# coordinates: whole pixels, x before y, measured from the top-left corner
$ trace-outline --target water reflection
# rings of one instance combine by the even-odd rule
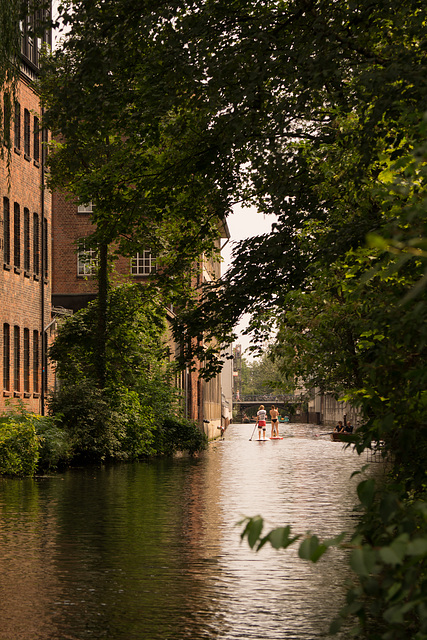
[[[83,640],[87,638],[107,638],[111,640],[167,640],[191,638],[305,640],[323,637],[334,609],[342,601],[347,570],[344,551],[333,550],[315,566],[298,560],[296,548],[278,552],[266,547],[256,555],[245,543],[240,544],[238,521],[244,515],[262,514],[271,526],[291,523],[296,532],[312,531],[328,536],[344,529],[351,530],[356,479],[350,479],[351,472],[361,467],[364,460],[323,436],[317,426],[288,424],[282,430],[285,440],[260,443],[249,440],[254,425],[231,425],[224,440],[211,444],[209,450],[198,458],[76,470],[48,478],[0,481],[0,640]]]

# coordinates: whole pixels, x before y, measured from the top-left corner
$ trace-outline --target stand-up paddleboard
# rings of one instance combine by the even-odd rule
[[[284,439],[283,437],[279,436],[274,436],[276,437],[271,437],[268,439],[273,440],[279,440]]]
[[[268,441],[267,437],[266,439],[256,439],[253,441],[260,442],[266,442]]]

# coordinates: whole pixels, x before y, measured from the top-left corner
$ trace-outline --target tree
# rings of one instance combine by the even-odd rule
[[[279,380],[278,369],[268,356],[268,354],[264,354],[262,358],[251,361],[242,358],[242,368],[241,372],[242,380],[242,396],[253,395],[277,394],[282,386],[282,379]]]
[[[336,2],[270,3],[255,6],[241,1],[228,12],[225,3],[203,3],[194,13],[176,26],[177,35],[189,48],[200,67],[206,66],[205,76],[211,79],[200,91],[216,93],[222,100],[211,127],[221,139],[222,149],[229,150],[244,169],[240,176],[238,196],[257,204],[260,212],[277,214],[278,220],[273,234],[241,243],[236,249],[234,266],[220,284],[206,291],[206,304],[183,319],[199,332],[204,325],[221,336],[221,343],[226,340],[236,322],[245,311],[253,314],[254,339],[269,332],[269,309],[283,308],[285,294],[311,277],[310,265],[328,264],[347,251],[364,243],[367,232],[381,229],[384,223],[378,176],[387,168],[390,158],[404,157],[420,137],[419,125],[424,109],[425,82],[419,77],[426,59],[415,43],[422,41],[425,30],[421,3],[406,2],[396,11],[387,3],[360,3],[356,6]],[[314,242],[302,244],[302,231],[307,238],[312,229],[316,234]],[[209,24],[209,33],[197,38],[196,19],[200,29]]]
[[[150,2],[141,13],[141,7],[126,0],[118,2],[62,2],[59,7],[62,22],[70,29],[61,48],[45,57],[39,88],[45,109],[44,122],[55,138],[49,157],[49,186],[53,189],[61,189],[80,202],[92,201],[94,205],[92,219],[96,228],[91,241],[99,250],[99,285],[97,365],[99,386],[104,387],[106,378],[106,333],[109,278],[109,255],[133,255],[145,245],[157,256],[158,267],[153,293],[165,283],[165,298],[177,302],[192,294],[191,275],[199,255],[216,255],[215,242],[219,235],[218,220],[224,217],[228,204],[220,195],[216,180],[203,169],[211,163],[209,154],[199,150],[198,135],[203,129],[203,109],[196,110],[184,87],[180,90],[185,103],[178,109],[171,109],[167,99],[158,107],[160,87],[150,82],[153,62],[151,54],[153,19],[162,20],[162,13],[150,13]]]
[[[205,443],[195,425],[183,420],[179,393],[172,385],[171,380],[174,374],[174,365],[170,364],[164,339],[165,329],[165,309],[159,300],[154,301],[146,288],[138,285],[121,285],[109,291],[109,312],[106,330],[106,368],[105,388],[101,390],[97,384],[98,373],[96,363],[98,323],[97,300],[67,319],[60,328],[54,343],[50,349],[50,356],[55,362],[59,385],[49,404],[51,413],[60,417],[65,430],[70,435],[74,457],[92,460],[117,459],[135,459],[148,455],[168,453],[181,448],[193,451],[204,447]],[[172,425],[170,429],[165,428],[165,424]]]
[[[6,127],[10,125],[10,115],[12,111],[13,97],[15,92],[18,75],[18,65],[16,64],[20,51],[20,36],[19,23],[21,3],[17,0],[2,0],[0,3],[0,88],[4,97],[0,106],[1,119],[0,134],[0,149],[1,157],[3,157],[5,145],[10,148]]]
[[[158,51],[166,52],[166,68],[156,67],[160,79],[172,76],[170,93],[180,105],[179,85],[183,77],[192,79],[191,96],[211,109],[207,130],[220,151],[211,166],[218,176],[232,157],[235,169],[235,196],[279,217],[273,234],[239,244],[234,265],[222,282],[206,289],[204,305],[188,309],[176,331],[190,327],[196,336],[204,330],[223,345],[243,311],[251,313],[255,340],[271,330],[272,309],[281,309],[277,350],[287,374],[298,372],[309,383],[319,383],[325,390],[347,395],[361,407],[365,422],[357,444],[359,450],[381,440],[392,457],[395,485],[375,496],[372,484],[360,483],[358,492],[367,514],[354,545],[352,564],[361,581],[349,595],[348,613],[356,612],[366,637],[399,638],[425,635],[425,565],[426,537],[424,492],[425,446],[425,212],[425,50],[426,25],[424,4],[418,1],[353,3],[321,1],[248,3],[243,0],[233,3],[217,2],[167,3],[174,21],[164,18],[155,31]],[[300,555],[317,559],[327,547],[308,535]],[[267,539],[275,546],[287,546],[291,537],[283,530]],[[207,376],[221,366],[220,352],[207,363]],[[252,542],[260,537],[258,521],[249,530]],[[198,344],[183,357],[204,356]],[[178,42],[182,54],[169,57]]]

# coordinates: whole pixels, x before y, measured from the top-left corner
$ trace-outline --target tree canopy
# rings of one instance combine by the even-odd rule
[[[184,86],[180,90],[181,105],[177,109],[171,106],[170,89],[160,80],[154,81],[153,40],[156,21],[162,19],[161,5],[158,15],[153,13],[154,5],[121,1],[117,2],[63,2],[59,8],[64,24],[71,27],[64,37],[63,46],[45,59],[40,88],[45,107],[45,123],[57,138],[49,160],[51,187],[65,190],[81,201],[94,203],[93,217],[98,242],[116,243],[116,251],[122,255],[131,255],[143,245],[153,249],[162,267],[159,274],[189,272],[198,254],[212,252],[218,233],[218,220],[225,217],[228,204],[221,198],[216,181],[204,168],[211,160],[198,140],[203,134],[205,120],[203,109],[196,109]],[[169,279],[168,288],[174,287]]]
[[[270,310],[285,309],[287,292],[309,286],[316,271],[364,244],[367,232],[382,233],[395,214],[393,201],[403,202],[404,194],[388,196],[384,179],[392,162],[403,161],[423,139],[422,125],[425,102],[425,57],[421,43],[426,40],[423,3],[305,2],[234,3],[228,11],[225,3],[201,3],[173,26],[195,68],[203,68],[205,81],[194,88],[214,101],[211,129],[222,142],[221,149],[235,159],[239,176],[234,196],[257,205],[260,213],[274,213],[278,219],[272,234],[242,242],[235,251],[233,266],[220,284],[206,292],[206,304],[184,320],[209,327],[225,339],[244,311],[252,313],[254,338],[269,330]],[[395,225],[394,233],[403,232]]]

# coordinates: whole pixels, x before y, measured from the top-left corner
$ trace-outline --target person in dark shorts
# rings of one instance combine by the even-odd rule
[[[278,423],[279,425],[278,419],[279,413],[275,405],[272,405],[270,412],[271,422],[271,437],[278,437],[279,433],[278,432]]]

